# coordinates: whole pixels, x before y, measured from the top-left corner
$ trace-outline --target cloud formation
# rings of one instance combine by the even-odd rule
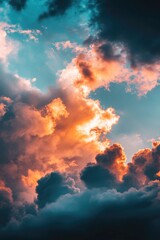
[[[45,94],[35,87],[32,86],[32,82],[28,79],[24,79],[18,75],[12,73],[2,64],[0,68],[1,73],[0,94],[1,95],[0,102],[0,147],[1,151],[0,162],[1,168],[0,172],[1,178],[11,190],[14,201],[33,202],[36,195],[35,188],[38,179],[55,170],[73,172],[83,168],[86,164],[86,158],[93,162],[96,153],[105,149],[109,145],[109,141],[105,135],[111,131],[113,125],[117,123],[119,119],[113,108],[103,109],[98,101],[96,101],[83,94],[78,86],[65,86],[65,80],[62,72],[61,74],[57,89],[51,89]],[[83,151],[84,147],[87,150]]]
[[[104,46],[104,42],[90,44],[89,46],[81,47],[76,46],[74,43],[66,42],[61,42],[63,43],[55,44],[56,48],[70,49],[77,54],[62,72],[61,70],[60,80],[64,85],[73,86],[86,95],[100,87],[104,87],[109,89],[110,83],[121,83],[125,82],[127,85],[127,91],[133,91],[137,92],[139,96],[145,95],[146,94],[158,85],[158,80],[160,76],[160,70],[159,63],[155,63],[151,65],[141,65],[134,67],[130,66],[128,62],[127,54],[125,48],[121,45],[116,44],[112,45],[113,49],[110,57],[104,57],[102,50]],[[70,77],[70,81],[66,80]]]
[[[158,12],[159,7],[158,2],[147,1],[139,0],[134,1],[120,0],[103,0],[97,1],[93,1],[92,10],[95,6],[95,13],[92,17],[92,24],[94,25],[98,24],[98,39],[101,41],[110,41],[114,43],[122,43],[126,46],[128,51],[129,57],[133,65],[144,63],[152,63],[159,60],[160,54],[160,46],[159,41],[160,37],[159,30],[160,27],[159,22],[160,24],[159,10]],[[107,53],[105,50],[107,46],[107,42],[104,46],[103,53],[107,58]]]
[[[1,235],[2,239],[12,239],[13,237],[17,239],[45,239],[53,239],[54,236],[57,239],[95,239],[95,240],[104,238],[104,236],[110,239],[117,239],[120,237],[123,239],[145,239],[149,240],[153,239],[158,239],[159,233],[159,203],[158,196],[159,188],[158,183],[153,183],[139,190],[131,189],[128,192],[120,193],[115,190],[110,190],[106,191],[99,189],[87,190],[75,195],[63,197],[62,199],[49,205],[40,211],[36,216],[28,214],[18,226],[13,220],[6,228],[1,229]]]
[[[116,166],[115,161],[124,162],[124,155],[122,147],[118,144],[114,144],[101,153],[96,156],[96,163],[89,164],[81,171],[80,176],[81,180],[85,183],[86,189],[81,186],[81,190],[75,186],[79,183],[67,174],[63,175],[57,172],[53,172],[38,180],[36,189],[37,195],[34,204],[20,204],[13,201],[11,189],[5,186],[4,182],[1,182],[0,193],[2,205],[2,211],[3,217],[1,221],[0,233],[1,239],[12,239],[13,237],[17,239],[44,239],[52,239],[54,235],[55,239],[66,239],[66,237],[70,239],[83,239],[103,239],[104,236],[113,239],[117,239],[120,235],[122,239],[145,239],[150,240],[154,238],[158,240],[159,234],[159,174],[160,169],[159,162],[160,154],[159,150],[160,146],[159,142],[154,142],[152,149],[144,149],[135,154],[131,162],[125,165],[123,177],[119,178],[119,172]],[[40,208],[36,211],[36,205]]]
[[[73,183],[72,179],[64,179],[66,178],[57,172],[52,172],[52,173],[38,180],[38,186],[36,187],[37,197],[37,203],[39,208],[43,208],[47,203],[51,203],[56,201],[60,196],[67,194],[72,194],[77,191],[73,188]]]
[[[118,123],[119,117],[112,107],[106,108],[102,107],[100,101],[91,99],[90,93],[101,87],[109,89],[110,83],[126,83],[128,91],[136,91],[140,97],[158,85],[159,71],[159,37],[155,20],[151,18],[154,4],[149,11],[148,1],[144,7],[145,13],[140,14],[143,7],[141,3],[136,1],[134,6],[126,1],[107,1],[94,1],[89,15],[91,25],[95,23],[99,30],[95,37],[90,37],[81,45],[69,41],[54,43],[55,51],[70,49],[74,55],[73,59],[58,74],[57,84],[55,88],[49,88],[45,94],[34,86],[31,80],[11,72],[8,59],[17,50],[15,42],[7,34],[17,33],[26,35],[33,40],[32,44],[37,43],[37,36],[42,32],[35,30],[26,30],[4,23],[0,25],[1,42],[0,59],[0,240],[19,239],[86,239],[100,240],[104,239],[135,239],[158,240],[160,232],[159,182],[160,178],[160,142],[154,142],[152,149],[143,149],[134,154],[130,162],[126,163],[126,156],[123,148],[118,142],[111,145],[108,136],[114,125]],[[46,1],[46,11],[40,17],[41,19],[65,14],[75,1],[54,1]],[[7,1],[17,12],[25,8],[27,1],[12,1]],[[147,13],[148,17],[148,28],[144,27]],[[160,19],[155,10],[155,18]],[[137,12],[137,20],[135,16],[135,5]],[[142,39],[144,39],[144,44],[142,47]],[[141,24],[136,24],[141,20]]]

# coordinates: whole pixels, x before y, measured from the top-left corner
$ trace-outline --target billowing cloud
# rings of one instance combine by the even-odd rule
[[[159,162],[160,154],[159,150],[160,144],[154,141],[152,149],[145,149],[140,151],[134,155],[132,161],[127,164],[123,148],[118,144],[113,144],[97,155],[95,163],[90,163],[80,172],[80,178],[85,184],[86,190],[80,183],[76,175],[72,172],[68,172],[64,175],[57,172],[50,173],[45,176],[41,175],[41,171],[30,170],[29,178],[23,177],[24,186],[16,177],[17,193],[21,192],[21,198],[15,199],[15,182],[12,186],[5,177],[5,171],[17,174],[18,160],[15,166],[8,165],[6,169],[3,167],[3,174],[1,174],[7,185],[10,185],[11,189],[5,186],[3,181],[1,185],[2,196],[9,196],[3,200],[7,207],[5,211],[6,220],[2,224],[0,231],[1,238],[8,239],[14,238],[19,239],[23,238],[38,239],[43,239],[44,235],[48,239],[56,238],[61,239],[75,239],[75,235],[80,239],[97,239],[97,236],[107,237],[114,239],[121,236],[125,239],[146,239],[151,240],[154,236],[154,239],[158,239],[159,233],[159,175],[160,167]],[[22,198],[26,201],[27,192],[22,194],[22,188],[24,192],[32,185],[35,192],[35,183],[31,183],[32,173],[35,178],[35,182],[38,180],[34,203],[38,206],[39,210],[37,210],[35,205],[23,203]],[[134,231],[133,224],[139,229],[139,231]],[[20,158],[24,165],[26,159]],[[87,148],[87,142],[82,146]],[[23,172],[22,165],[19,171]],[[13,200],[16,204],[13,208]],[[74,181],[71,175],[76,179]],[[18,203],[22,201],[23,205]],[[8,204],[8,198],[10,199]]]
[[[61,74],[57,89],[51,89],[45,94],[35,87],[32,86],[32,82],[28,79],[24,79],[18,75],[12,75],[2,64],[1,69],[1,82],[0,95],[2,96],[0,100],[1,106],[0,139],[0,143],[1,154],[0,158],[1,170],[1,178],[12,190],[14,200],[25,202],[33,202],[36,195],[35,188],[38,179],[55,170],[73,172],[83,168],[88,160],[94,163],[94,158],[96,153],[105,149],[109,145],[109,141],[105,135],[111,131],[113,125],[117,123],[119,119],[113,108],[103,109],[98,101],[96,101],[83,94],[79,86],[65,86],[65,80]],[[14,151],[15,147],[18,150]]]
[[[100,107],[99,103],[90,99],[86,99],[80,98],[73,93],[72,97],[75,97],[73,103],[71,96],[63,96],[63,103],[60,98],[56,98],[40,109],[31,106],[27,103],[23,103],[18,101],[9,103],[6,108],[6,112],[4,116],[1,120],[1,132],[0,136],[1,140],[1,146],[3,146],[2,165],[2,171],[1,175],[16,192],[16,197],[20,197],[22,192],[29,191],[32,197],[34,196],[33,191],[37,180],[36,175],[40,177],[56,168],[61,171],[82,168],[86,163],[86,159],[90,159],[90,161],[94,161],[94,157],[97,151],[103,150],[109,143],[105,136],[111,129],[112,125],[118,121],[118,118],[112,110],[108,109],[104,110]],[[18,195],[16,188],[19,187],[19,193]],[[13,152],[16,145],[17,152]],[[102,142],[101,140],[103,133],[104,134]],[[6,174],[11,171],[11,175]],[[8,147],[8,151],[4,150]],[[31,177],[33,177],[33,181],[32,183]],[[17,186],[17,181],[20,183]],[[12,180],[16,178],[18,180]]]
[[[98,188],[103,187],[111,189],[115,187],[116,182],[116,178],[108,169],[104,169],[102,166],[94,164],[90,164],[82,171],[81,176],[81,180],[84,181],[85,185],[89,188]]]
[[[36,191],[38,195],[37,198],[37,203],[39,208],[45,207],[44,206],[48,203],[54,202],[61,196],[67,194],[72,194],[77,191],[73,188],[73,183],[72,179],[65,179],[65,177],[61,175],[57,172],[54,172],[38,180],[38,186],[36,187]],[[77,190],[78,192],[78,189]]]
[[[104,47],[104,43],[98,43],[89,45],[89,47],[78,48],[75,44],[72,44],[68,42],[55,45],[59,47],[73,49],[73,52],[76,52],[76,57],[72,59],[71,63],[67,65],[66,69],[62,70],[60,75],[63,85],[73,86],[79,89],[82,93],[86,95],[100,87],[104,87],[109,89],[110,83],[120,83],[124,82],[127,83],[127,91],[135,91],[141,96],[145,94],[150,91],[158,85],[158,81],[160,76],[160,68],[158,62],[154,64],[150,65],[141,65],[134,67],[130,66],[128,62],[127,55],[125,48],[121,45],[116,44],[112,45],[113,49],[111,54],[114,56],[110,56],[104,58],[104,55],[100,49]],[[71,81],[66,81],[69,77]]]
[[[121,179],[122,175],[123,176],[126,169],[126,157],[124,151],[121,146],[122,145],[116,144],[114,144],[108,148],[104,151],[104,153],[99,154],[96,156],[96,160],[99,165],[105,168],[110,170],[112,172],[117,175],[117,178]]]
[[[36,216],[28,214],[23,220],[22,223],[17,223],[13,221],[5,228],[1,229],[0,236],[4,239],[13,239],[13,237],[17,239],[45,239],[52,239],[54,238],[63,240],[64,239],[103,239],[104,236],[112,240],[117,239],[121,236],[122,239],[145,239],[149,240],[153,239],[158,239],[159,235],[159,196],[158,198],[159,187],[158,183],[153,183],[139,190],[131,189],[129,191],[124,193],[120,193],[115,190],[110,190],[106,191],[99,189],[87,190],[78,194],[66,196],[58,201],[49,205],[38,213]]]
[[[160,149],[159,143],[154,143],[152,151],[149,149],[140,150],[140,151],[133,156],[132,162],[128,164],[128,172],[123,177],[123,186],[128,188],[133,187],[131,186],[138,187],[143,186],[150,181],[159,180],[160,163],[159,156],[159,147]]]
[[[135,239],[158,240],[160,232],[159,182],[160,178],[160,142],[154,142],[151,149],[144,148],[135,153],[130,162],[126,162],[126,157],[123,147],[118,143],[110,144],[108,136],[114,125],[118,123],[119,117],[114,108],[110,107],[102,107],[100,101],[91,98],[90,93],[101,87],[109,88],[111,83],[126,83],[127,91],[136,91],[140,97],[158,85],[158,79],[160,75],[159,66],[158,32],[154,32],[155,20],[151,21],[152,9],[145,11],[149,17],[148,28],[144,28],[145,13],[140,14],[141,2],[135,2],[137,17],[135,22],[135,10],[133,5],[124,1],[120,4],[115,1],[91,1],[92,8],[86,18],[91,20],[89,27],[93,26],[93,20],[98,28],[98,32],[92,31],[93,37],[89,37],[82,45],[68,40],[53,43],[53,38],[48,39],[48,17],[62,17],[76,1],[43,1],[42,5],[46,3],[46,10],[39,8],[36,14],[46,20],[41,31],[5,23],[1,23],[0,28],[1,37],[0,66],[0,239],[4,240],[15,239],[88,239],[125,239]],[[74,58],[57,74],[58,78],[56,87],[48,89],[45,93],[36,87],[36,83],[29,78],[22,77],[10,62],[10,56],[19,49],[11,37],[18,34],[27,36],[34,41],[26,43],[32,46],[38,43],[38,35],[43,34],[41,45],[44,49],[46,43],[55,47],[54,51],[70,49]],[[17,11],[23,10],[29,1],[6,1]],[[6,16],[18,14],[8,8]],[[27,7],[19,19],[26,18]],[[83,11],[86,7],[86,1],[82,1]],[[62,35],[54,38],[66,39]],[[19,57],[23,56],[23,51],[19,53]],[[158,20],[157,10],[154,15]],[[142,19],[142,24],[135,23]],[[128,145],[132,139],[127,138]],[[150,33],[154,33],[154,41]],[[148,9],[148,3],[143,7]],[[142,47],[142,38],[145,42]],[[32,18],[30,24],[34,25]],[[70,28],[71,32],[76,30]],[[116,9],[119,5],[118,13]]]

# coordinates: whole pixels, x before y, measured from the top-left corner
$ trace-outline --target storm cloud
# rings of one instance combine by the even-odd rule
[[[67,194],[72,194],[74,193],[74,189],[69,185],[70,183],[70,181],[69,178],[67,183],[67,179],[63,176],[57,172],[54,172],[38,180],[38,186],[36,187],[36,191],[38,195],[37,199],[37,203],[39,207],[40,208],[44,207],[47,203],[50,203],[55,201],[61,196]]]
[[[127,240],[128,239],[144,239],[149,240],[153,239],[158,240],[159,234],[159,216],[160,210],[158,196],[159,187],[157,183],[155,183],[138,190],[133,189],[123,194],[119,193],[115,190],[110,190],[106,191],[102,190],[98,190],[86,191],[74,196],[68,196],[55,203],[53,203],[39,212],[37,216],[27,215],[21,223],[17,225],[13,222],[9,224],[6,228],[1,229],[1,239],[13,239],[13,237],[17,239],[45,239],[68,239],[95,239],[95,240],[107,238],[112,240],[119,239]]]
[[[95,0],[93,2],[92,9],[95,9],[95,13],[92,17],[92,24],[94,25],[98,24],[98,37],[99,41],[106,41],[101,50],[106,58],[110,55],[106,49],[108,49],[107,45],[107,41],[111,41],[113,43],[118,43],[123,44],[127,49],[129,57],[133,66],[139,64],[143,64],[152,63],[159,60],[160,54],[160,26],[159,3],[156,1],[148,1],[138,0],[134,1],[120,0]]]

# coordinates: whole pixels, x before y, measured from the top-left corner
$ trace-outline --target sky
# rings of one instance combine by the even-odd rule
[[[160,93],[160,25],[159,4],[155,1],[145,0],[81,0],[0,0],[0,239],[5,240],[15,239],[20,240],[44,239],[69,240],[75,239],[94,240],[124,240],[133,239],[158,240],[160,233],[160,198],[159,194],[160,184]]]

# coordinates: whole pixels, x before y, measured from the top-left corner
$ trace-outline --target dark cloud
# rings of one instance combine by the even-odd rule
[[[114,144],[110,147],[105,149],[104,153],[100,154],[97,155],[96,158],[97,163],[102,166],[107,167],[113,166],[117,159],[120,159],[125,160],[125,156],[122,148],[119,144]]]
[[[7,189],[0,181],[0,226],[5,224],[10,220],[12,213],[12,196],[11,191],[8,187]]]
[[[160,180],[160,176],[158,175],[157,175],[160,170],[160,145],[157,145],[152,152],[152,156],[151,161],[149,161],[144,170],[145,175],[147,176],[148,180]]]
[[[42,19],[54,16],[63,15],[72,5],[74,1],[72,0],[48,0],[47,3],[48,10],[40,15],[39,19],[42,20]]]
[[[158,180],[160,180],[159,172],[160,170],[160,146],[158,142],[153,148],[152,150],[147,149],[141,150],[133,156],[132,160],[128,165],[128,169],[127,173],[123,176],[123,180],[121,186],[123,190],[126,190],[132,187],[139,188],[144,185],[151,181]]]
[[[27,0],[6,0],[7,3],[8,1],[8,3],[14,10],[19,11],[23,10],[26,6],[27,2]],[[6,1],[4,0],[0,0],[0,4],[1,4]]]
[[[119,54],[115,54],[113,47],[111,43],[104,43],[100,45],[97,49],[98,51],[101,55],[103,59],[107,61],[112,60],[118,60],[120,56]]]
[[[39,212],[37,216],[26,216],[20,224],[17,224],[13,222],[0,232],[1,239],[25,239],[40,239],[56,239],[60,240],[67,239],[90,240],[88,239],[99,240],[107,239],[114,240],[143,240],[141,239],[150,240],[158,240],[160,232],[159,228],[160,226],[160,208],[158,198],[159,187],[157,183],[155,183],[138,190],[133,189],[122,194],[115,191],[94,190],[90,191],[87,190],[79,194],[65,197],[59,201],[48,206]]]
[[[89,63],[90,62],[86,62],[84,59],[84,58],[83,54],[80,54],[77,59],[76,62],[76,66],[78,67],[79,71],[83,77],[84,78],[88,80],[90,82],[94,82],[95,80],[95,78],[93,72]],[[78,84],[78,81],[77,82]]]
[[[0,239],[4,239],[8,240],[13,238],[18,240],[23,239],[38,240],[45,239],[49,240],[54,238],[62,240],[69,239],[86,239],[101,240],[105,239],[116,240],[140,239],[151,240],[159,240],[160,229],[159,181],[156,177],[159,169],[158,163],[160,158],[159,143],[154,143],[153,150],[145,149],[140,151],[133,156],[132,162],[129,163],[124,170],[124,174],[122,179],[118,179],[119,172],[115,163],[123,161],[124,155],[123,150],[118,143],[109,147],[102,153],[97,155],[96,160],[96,164],[88,164],[82,171],[80,175],[81,180],[85,183],[87,189],[78,192],[72,179],[57,172],[53,172],[38,180],[38,184],[36,189],[37,195],[37,199],[34,204],[20,204],[14,205],[14,210],[10,211],[8,217],[7,210],[1,214],[7,217],[0,229]],[[151,177],[146,171],[147,166],[155,166],[155,162],[157,169],[153,176],[151,170]],[[2,194],[4,203],[7,204],[8,198],[4,198],[4,194]],[[9,189],[3,186],[3,190],[10,192]],[[37,212],[35,204],[38,205],[39,210]],[[109,169],[112,165],[112,171],[114,170],[115,174]],[[11,200],[11,208],[13,205]]]
[[[114,188],[117,189],[121,189],[121,185],[120,178],[121,175],[124,175],[125,169],[124,161],[126,160],[125,155],[121,145],[117,144],[114,144],[109,147],[102,153],[98,154],[95,159],[96,159],[96,164],[88,164],[82,171],[80,175],[81,180],[83,181],[88,188],[101,188],[101,187],[110,189]]]
[[[160,25],[159,2],[155,1],[147,0],[149,1],[139,0],[132,1],[124,0],[95,0],[93,2],[92,9],[96,9],[96,10],[92,17],[92,24],[98,26],[98,36],[100,41],[110,41],[113,43],[121,43],[125,45],[128,50],[128,54],[133,65],[140,63],[151,63],[159,59],[160,55]],[[106,51],[108,47],[108,43],[106,43],[106,48],[104,43],[102,50],[104,55],[108,56],[108,50]]]
[[[52,173],[42,178],[38,181],[38,186],[36,187],[37,197],[37,203],[39,208],[43,208],[47,203],[50,203],[55,201],[61,196],[67,194],[72,194],[74,193],[74,189],[72,189],[72,188],[64,177],[65,176],[63,176],[57,172],[52,172]]]
[[[131,187],[139,189],[147,184],[151,181],[160,180],[160,147],[159,143],[155,143],[152,150],[148,149],[141,150],[134,155],[131,162],[125,165],[125,155],[122,148],[119,144],[114,144],[106,149],[103,153],[96,155],[96,164],[89,164],[82,170],[81,175],[81,179],[85,184],[89,188],[98,188],[103,187],[111,189],[114,188],[121,192],[128,191]]]
[[[88,188],[98,188],[102,187],[109,188],[114,188],[116,184],[116,178],[113,174],[108,171],[110,170],[105,169],[102,167],[98,165],[92,165],[94,164],[90,165],[89,164],[86,168],[85,167],[81,173],[81,179],[85,184]]]
[[[20,11],[25,8],[27,1],[28,0],[9,0],[9,3],[15,10]]]

